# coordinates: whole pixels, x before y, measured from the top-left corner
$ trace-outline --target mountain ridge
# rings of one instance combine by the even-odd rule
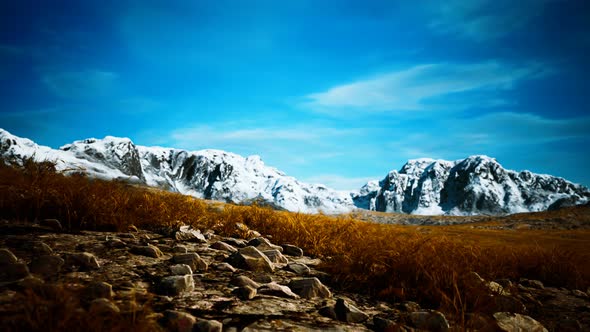
[[[380,181],[371,181],[355,192],[347,193],[329,188],[323,185],[303,183],[273,167],[267,166],[258,155],[245,157],[221,150],[209,149],[194,151],[171,148],[135,145],[131,139],[111,136],[102,139],[90,138],[66,144],[57,149],[39,145],[31,140],[13,135],[0,128],[0,156],[16,159],[32,158],[36,161],[54,161],[58,169],[67,172],[84,172],[93,177],[104,179],[122,179],[201,198],[237,203],[266,201],[272,205],[292,211],[310,213],[322,212],[332,214],[347,213],[357,208],[378,211],[433,215],[448,214],[452,215],[503,214],[540,211],[565,205],[584,204],[590,200],[590,190],[580,185],[574,184],[562,178],[525,171],[518,172],[504,169],[494,158],[478,155],[455,161],[426,158],[409,160],[400,170],[392,170]]]

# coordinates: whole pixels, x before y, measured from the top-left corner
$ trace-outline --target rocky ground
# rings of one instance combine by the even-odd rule
[[[175,331],[366,331],[461,330],[466,326],[437,311],[422,308],[415,302],[390,303],[378,301],[366,295],[345,292],[329,287],[330,276],[317,270],[320,260],[305,255],[301,249],[288,244],[277,244],[242,225],[236,225],[237,233],[247,235],[242,238],[221,237],[208,230],[195,230],[186,226],[157,233],[133,228],[124,233],[82,231],[77,233],[63,232],[58,221],[48,220],[38,224],[20,224],[4,221],[0,226],[0,318],[6,327],[11,318],[24,309],[18,295],[30,289],[40,289],[57,284],[76,290],[84,300],[80,309],[91,313],[114,314],[135,310],[149,303],[159,324],[165,329]],[[489,312],[469,315],[467,327],[471,330],[488,331],[569,331],[590,330],[590,303],[587,292],[547,287],[533,280],[487,282],[474,273],[470,276],[474,288],[487,290],[486,300],[493,304]]]

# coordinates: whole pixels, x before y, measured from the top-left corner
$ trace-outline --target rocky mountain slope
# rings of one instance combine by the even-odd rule
[[[130,139],[108,136],[103,139],[89,139],[77,141],[66,145],[57,150],[35,144],[33,141],[15,136],[0,128],[0,156],[21,160],[30,156],[37,161],[56,161],[58,170],[69,172],[83,172],[95,177],[106,179],[123,179],[207,199],[238,203],[253,200],[269,202],[276,206],[292,211],[309,212],[343,213],[351,210],[355,207],[349,194],[333,190],[321,185],[303,183],[274,168],[265,165],[258,156],[243,157],[236,154],[218,150],[187,151],[169,148],[137,146]]]
[[[590,191],[584,187],[554,176],[535,174],[528,171],[518,172],[504,169],[495,159],[485,156],[472,156],[463,160],[453,161],[426,159],[409,160],[399,171],[391,171],[383,180],[370,182],[352,197],[357,207],[377,211],[432,215],[446,214],[453,215],[472,215],[483,214],[498,215],[512,213],[541,211],[571,205],[583,204],[590,200]]]

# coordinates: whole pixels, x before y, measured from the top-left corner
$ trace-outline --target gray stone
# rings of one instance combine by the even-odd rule
[[[538,280],[522,279],[518,282],[523,286],[531,288],[544,289],[544,286],[542,282]]]
[[[283,252],[284,254],[296,257],[300,257],[303,256],[303,250],[300,248],[296,246],[288,244],[284,244],[283,246],[282,244]]]
[[[350,323],[361,323],[368,320],[369,316],[351,304],[347,303],[344,299],[339,298],[335,304],[334,309],[336,316],[338,320]]]
[[[42,226],[45,226],[57,231],[58,231],[62,230],[62,226],[58,219],[45,219],[40,222],[41,227]]]
[[[65,262],[61,257],[54,255],[44,255],[33,259],[29,265],[29,269],[31,273],[37,274],[44,277],[49,277],[57,275],[60,271]]]
[[[300,296],[300,297],[308,299],[315,298],[331,298],[332,295],[329,289],[324,285],[321,282],[318,278],[312,277],[314,278],[306,278],[294,279],[289,283],[289,287],[292,291]]]
[[[409,318],[412,323],[416,328],[431,331],[447,331],[450,327],[448,322],[445,317],[441,312],[433,310],[424,310],[410,313]]]
[[[257,282],[262,284],[267,283],[273,282],[271,275],[264,273],[259,273],[254,275],[253,276],[253,280]]]
[[[0,249],[0,265],[12,264],[16,263],[18,259],[17,258],[11,251],[5,248],[1,248],[3,249]]]
[[[185,254],[181,254],[173,256],[173,262],[179,264],[184,264],[189,265],[193,272],[198,271],[206,271],[208,268],[208,264],[196,253],[187,253]]]
[[[186,274],[192,275],[192,270],[190,266],[186,264],[178,264],[170,266],[170,269],[173,275],[188,275]]]
[[[512,332],[530,331],[531,332],[547,332],[547,329],[537,321],[532,318],[528,316],[514,313],[504,312],[496,312],[493,316],[498,326],[501,331]]]
[[[242,239],[229,238],[225,238],[221,241],[228,244],[236,248],[243,248],[247,246],[247,241],[246,241]]]
[[[230,281],[231,284],[235,286],[242,287],[248,286],[254,288],[254,289],[258,289],[261,285],[253,280],[246,276],[241,275],[234,278]]]
[[[232,272],[232,273],[236,271],[236,270],[234,267],[227,263],[218,263],[220,264],[216,264],[212,267],[217,270],[222,271]]]
[[[268,257],[271,262],[278,264],[286,264],[289,262],[287,258],[279,251],[275,249],[271,249],[273,250],[267,250],[263,251],[263,255],[264,254]]]
[[[231,245],[228,244],[224,242],[219,241],[212,244],[210,247],[217,250],[221,250],[233,253],[237,251],[237,249]]]
[[[251,246],[239,249],[238,252],[232,254],[227,260],[231,265],[238,268],[243,268],[253,271],[274,272],[274,267],[272,263],[266,255],[265,255],[256,248]]]
[[[100,264],[98,262],[96,258],[93,254],[86,252],[81,253],[69,253],[65,254],[66,259],[65,260],[67,266],[77,266],[81,268],[89,270],[96,269],[100,268]]]
[[[163,294],[170,295],[178,295],[182,293],[187,292],[193,291],[195,286],[194,281],[192,275],[186,275],[182,276],[171,276],[163,278],[160,283],[160,290]]]
[[[232,293],[236,294],[241,300],[248,300],[253,299],[257,294],[257,289],[247,285],[245,286],[239,287],[232,291]]]
[[[151,245],[146,245],[148,246],[135,246],[130,248],[130,252],[134,254],[139,255],[156,258],[160,258],[163,254],[159,248],[155,246]]]
[[[280,285],[275,282],[273,282],[263,285],[258,289],[258,293],[261,294],[274,296],[295,299],[300,297],[291,291],[291,289],[287,286]]]
[[[284,249],[280,246],[278,246],[273,244],[267,239],[263,237],[257,237],[248,241],[248,246],[252,246],[255,247],[260,250],[270,250],[275,249],[280,251],[281,253]]]
[[[383,318],[376,316],[373,319],[374,330],[377,332],[397,331],[401,330],[399,324],[392,320]]]
[[[85,288],[84,293],[85,299],[92,300],[100,298],[104,298],[110,300],[114,297],[114,293],[112,289],[112,285],[105,282],[100,281],[96,282],[92,282]]]
[[[199,320],[195,325],[193,331],[196,332],[222,332],[223,326],[221,322],[214,320]]]
[[[177,245],[173,247],[172,250],[173,253],[187,253],[188,251],[186,247],[181,245]]]
[[[51,247],[45,243],[40,241],[36,241],[31,244],[31,250],[34,254],[39,255],[50,255],[54,252],[53,251]]]
[[[0,282],[10,282],[22,279],[30,275],[29,271],[26,264],[22,263],[11,263],[7,264],[3,264],[0,268]]]
[[[118,306],[113,303],[108,299],[104,298],[100,298],[93,300],[90,304],[89,312],[94,315],[106,316],[120,313]]]
[[[196,318],[192,315],[188,313],[179,311],[170,310],[166,310],[163,315],[164,322],[164,326],[170,331],[181,332],[192,332],[194,328],[196,322]]]
[[[307,275],[311,272],[310,268],[306,265],[301,263],[289,263],[286,268],[289,271],[291,271],[299,275]]]
[[[201,232],[200,230],[196,229],[194,229],[190,226],[184,225],[186,226],[180,226],[179,230],[175,233],[175,239],[178,241],[196,242],[203,243],[207,242],[206,238],[205,237]]]

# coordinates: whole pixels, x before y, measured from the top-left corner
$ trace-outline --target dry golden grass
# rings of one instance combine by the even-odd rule
[[[82,176],[64,176],[54,171],[51,165],[26,162],[23,167],[0,166],[0,209],[2,218],[32,221],[37,218],[58,218],[70,229],[106,229],[125,230],[131,225],[154,230],[171,225],[179,221],[201,228],[210,228],[222,235],[235,235],[237,221],[264,234],[271,235],[274,243],[289,243],[300,246],[309,254],[323,259],[322,269],[331,274],[333,286],[368,293],[387,300],[411,299],[461,316],[467,311],[479,310],[471,295],[466,293],[463,279],[470,271],[476,271],[485,279],[523,277],[540,280],[549,285],[585,288],[590,285],[590,271],[587,266],[590,232],[586,230],[562,232],[525,230],[509,231],[474,229],[469,226],[415,227],[376,224],[354,220],[351,216],[336,217],[274,211],[266,208],[228,205],[220,208],[196,199],[178,194],[149,190],[119,182],[91,180]]]

